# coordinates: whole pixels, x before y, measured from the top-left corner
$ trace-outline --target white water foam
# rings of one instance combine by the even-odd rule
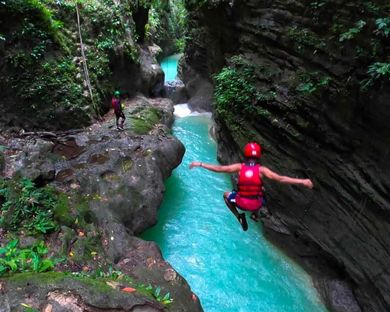
[[[211,117],[211,113],[209,112],[203,112],[191,111],[191,109],[187,106],[189,105],[185,103],[183,104],[178,104],[174,106],[174,115],[181,118],[191,116],[196,116],[203,115]]]

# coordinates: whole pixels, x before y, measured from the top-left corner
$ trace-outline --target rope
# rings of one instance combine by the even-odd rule
[[[79,8],[79,3],[77,3],[76,6],[77,22],[80,41],[80,45],[82,58],[83,68],[84,73],[86,82],[87,82],[87,86],[89,91],[92,103],[93,106],[96,112],[97,113],[98,113],[97,108],[95,104],[93,95],[92,90],[92,88],[90,80],[89,73],[87,65],[87,60],[85,54],[81,31],[80,17]]]

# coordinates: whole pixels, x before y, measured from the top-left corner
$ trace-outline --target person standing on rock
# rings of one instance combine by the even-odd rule
[[[119,91],[115,91],[111,101],[112,107],[113,107],[116,118],[116,125],[118,130],[123,130],[125,119],[126,121],[126,118],[123,111],[123,108],[120,97],[120,93]],[[122,118],[122,120],[120,124],[119,123],[119,119]]]
[[[247,144],[244,149],[245,162],[222,166],[203,163],[195,161],[190,164],[189,168],[200,167],[204,168],[210,171],[222,173],[239,173],[238,182],[238,191],[225,192],[223,197],[227,206],[239,221],[244,231],[248,229],[245,213],[239,213],[237,209],[252,212],[251,217],[254,221],[258,222],[258,213],[263,204],[264,197],[263,190],[263,177],[276,181],[280,183],[301,185],[308,188],[313,188],[313,182],[309,179],[301,179],[284,176],[279,175],[266,167],[262,166],[258,163],[261,155],[261,148],[259,144],[253,142]]]

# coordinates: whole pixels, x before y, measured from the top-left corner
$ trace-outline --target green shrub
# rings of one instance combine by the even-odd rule
[[[228,111],[238,111],[248,106],[252,106],[256,101],[257,89],[256,91],[255,80],[256,78],[254,68],[246,64],[238,64],[238,59],[233,60],[234,64],[231,66],[225,67],[217,74],[214,77],[216,84],[214,93],[216,102],[216,108],[217,112],[223,115]]]
[[[181,39],[176,39],[175,43],[176,51],[182,53],[184,53],[186,43],[185,38],[179,38]]]
[[[33,182],[28,179],[24,178],[20,180],[0,180],[0,197],[3,203],[1,207],[0,226],[5,229],[11,231],[25,231],[29,233],[48,233],[57,229],[57,225],[53,218],[53,214],[56,204],[56,196],[53,190],[47,187],[41,188],[36,188]]]
[[[10,10],[12,12],[16,12],[23,15],[33,17],[37,26],[41,29],[46,31],[53,39],[56,43],[63,47],[67,46],[66,45],[66,39],[64,35],[60,31],[63,26],[62,22],[54,18],[54,14],[42,1],[36,0],[15,0],[11,1],[0,2],[0,4],[4,5],[6,9]]]
[[[342,42],[348,40],[350,40],[356,37],[356,35],[360,33],[366,24],[366,22],[362,20],[358,20],[360,21],[356,22],[354,27],[350,28],[345,32],[341,34],[340,33],[339,41]]]
[[[299,27],[297,26],[293,26],[288,29],[287,34],[296,44],[297,50],[301,50],[305,47],[315,48],[316,49],[325,48],[326,44],[317,34],[308,29]]]
[[[390,63],[380,62],[375,62],[368,67],[367,73],[369,77],[369,78],[362,80],[360,84],[361,84],[361,88],[363,91],[367,91],[369,87],[373,85],[375,81],[380,79],[383,78],[389,78],[390,80]]]
[[[382,36],[387,38],[389,36],[390,32],[390,19],[386,17],[384,18],[380,18],[376,19],[376,29],[374,32],[378,35],[382,35]]]
[[[323,90],[327,87],[328,87],[332,80],[332,78],[328,76],[323,76],[321,73],[317,72],[308,72],[300,75],[300,79],[301,83],[296,87],[296,91],[297,91],[302,94],[307,95],[312,94],[318,91]]]
[[[256,116],[263,116],[267,117],[271,114],[264,108],[264,103],[272,101],[276,99],[277,95],[275,91],[267,89],[261,89],[257,88],[256,83],[257,79],[256,68],[247,60],[240,56],[234,56],[229,61],[230,65],[223,68],[219,73],[214,76],[216,86],[214,91],[215,103],[215,108],[217,112],[235,131],[239,131],[239,124],[237,116],[246,117],[250,119],[256,118]]]
[[[53,269],[55,265],[55,261],[46,257],[48,250],[43,241],[38,242],[33,246],[29,248],[20,249],[18,246],[19,242],[17,239],[11,241],[4,247],[0,247],[0,277],[11,273],[22,272],[42,272],[49,271]]]
[[[110,65],[110,60],[119,53],[129,60],[137,63],[139,59],[138,50],[134,43],[135,39],[134,25],[130,18],[132,12],[130,2],[118,4],[113,0],[92,0],[84,1],[62,0],[16,0],[12,1],[0,1],[1,16],[9,15],[13,25],[0,33],[0,43],[4,49],[4,57],[7,63],[4,79],[5,89],[12,89],[9,96],[13,95],[15,106],[9,110],[19,111],[24,115],[36,116],[32,119],[32,125],[40,124],[45,125],[53,119],[59,116],[67,116],[74,121],[75,126],[79,127],[89,123],[91,115],[101,113],[100,108],[104,106],[108,94],[114,89]],[[79,7],[82,26],[82,34],[86,50],[87,63],[94,101],[92,102],[84,82],[85,78],[79,45],[79,39],[77,25],[75,20],[76,10],[76,2]],[[69,127],[69,121],[65,118],[63,123],[59,123],[60,127]]]
[[[154,42],[164,48],[175,48],[176,52],[184,52],[185,34],[187,26],[187,12],[183,0],[170,0],[168,1],[150,1],[151,6],[149,12],[148,22],[145,27],[146,38],[149,40]]]

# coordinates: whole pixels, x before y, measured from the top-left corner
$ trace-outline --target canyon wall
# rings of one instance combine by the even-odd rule
[[[215,1],[205,4],[187,1],[192,26],[183,71],[192,71],[218,86],[218,78],[212,79],[213,75],[223,72],[223,68],[236,72],[242,79],[248,77],[255,90],[248,100],[240,102],[241,90],[229,102],[217,97],[226,95],[229,87],[220,88],[213,108],[216,121],[219,157],[222,163],[241,160],[240,150],[246,142],[254,140],[260,142],[264,149],[262,163],[281,174],[299,177],[311,177],[316,188],[312,191],[293,186],[280,185],[266,180],[269,213],[264,222],[265,226],[282,233],[281,240],[290,240],[292,249],[302,241],[315,246],[320,254],[339,272],[352,290],[362,311],[388,311],[390,307],[390,275],[388,264],[390,253],[390,240],[388,234],[390,227],[390,174],[389,156],[390,136],[390,100],[388,62],[389,41],[387,32],[389,11],[384,1],[369,2],[319,1],[250,1]],[[353,305],[343,311],[357,311],[360,307]],[[246,77],[245,68],[251,71]],[[236,87],[233,81],[230,88]]]

